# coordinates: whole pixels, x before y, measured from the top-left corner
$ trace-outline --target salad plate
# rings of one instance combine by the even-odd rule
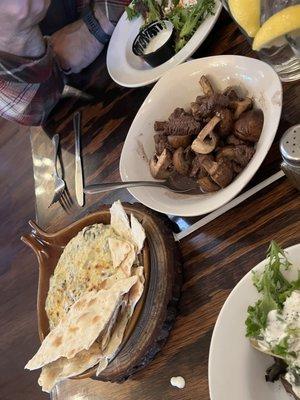
[[[245,336],[246,332],[245,321],[247,317],[247,310],[249,305],[252,305],[261,297],[253,284],[253,271],[262,273],[267,263],[266,259],[252,269],[236,286],[230,294],[223,306],[217,319],[211,341],[209,357],[209,387],[211,400],[288,400],[292,398],[288,395],[280,381],[280,380],[273,383],[265,381],[265,375],[267,368],[274,364],[273,357],[255,349],[251,345],[249,339]],[[289,280],[295,279],[300,268],[300,243],[285,250],[286,255],[291,264],[290,270],[284,272],[284,276]]]
[[[141,58],[133,53],[132,49],[132,45],[141,27],[144,23],[143,18],[139,17],[129,21],[125,11],[117,25],[110,40],[107,53],[107,66],[110,76],[114,81],[122,86],[129,87],[141,87],[155,82],[168,71],[173,67],[184,62],[195,52],[204,41],[212,29],[218,18],[222,8],[220,0],[215,0],[215,6],[214,15],[210,15],[204,20],[191,38],[182,49],[166,62],[154,68],[149,65]]]

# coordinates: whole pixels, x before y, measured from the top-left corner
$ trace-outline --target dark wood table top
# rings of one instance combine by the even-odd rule
[[[82,143],[85,180],[87,184],[120,179],[118,165],[123,143],[133,118],[151,88],[126,89],[118,86],[109,79],[104,63],[104,54],[96,63],[85,71],[79,83],[85,87],[85,92],[94,96],[93,101],[74,97],[63,99],[56,108],[45,127],[32,130],[30,137],[27,129],[1,122],[0,149],[0,180],[2,184],[0,254],[0,319],[1,323],[0,338],[1,353],[0,370],[0,396],[2,400],[36,399],[47,398],[37,385],[38,372],[23,371],[24,365],[36,350],[39,343],[38,339],[35,302],[38,276],[37,262],[34,255],[18,240],[21,234],[29,231],[26,222],[35,215],[39,225],[49,231],[54,231],[105,203],[110,203],[117,199],[124,201],[135,201],[125,189],[98,196],[88,197],[84,208],[79,208],[74,204],[69,215],[58,204],[48,209],[52,196],[53,185],[51,175],[51,136],[59,132],[61,139],[63,169],[71,197],[74,200],[74,137],[72,123],[72,115],[75,110],[82,109],[83,129]],[[299,194],[286,179],[282,178],[244,202],[180,241],[183,262],[184,282],[178,318],[165,347],[147,367],[122,384],[103,383],[90,380],[80,381],[69,380],[59,386],[59,399],[105,399],[140,400],[179,399],[209,399],[207,371],[210,339],[217,316],[227,296],[238,281],[256,264],[263,259],[269,242],[273,239],[285,247],[300,242],[300,227]],[[280,162],[278,140],[286,128],[300,122],[300,81],[284,85],[284,98],[282,118],[276,139],[266,159],[248,187],[252,186],[279,170]],[[218,54],[237,54],[254,56],[248,44],[235,25],[223,11],[214,29],[194,57],[201,57]],[[186,388],[181,391],[170,386],[169,378],[180,374],[186,378]],[[173,218],[181,227],[190,225],[200,218]]]

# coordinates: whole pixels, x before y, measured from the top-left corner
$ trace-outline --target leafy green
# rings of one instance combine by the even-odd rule
[[[171,4],[171,9],[168,9],[167,4],[167,0],[163,0],[161,3],[156,0],[133,0],[129,7],[126,7],[127,16],[129,20],[131,20],[141,15],[143,16],[146,25],[158,20],[165,19],[169,20],[173,23],[175,30],[175,51],[178,52],[189,40],[198,28],[203,20],[209,15],[214,13],[215,0],[197,0],[197,4],[186,7],[183,7],[179,2],[179,0],[173,0]]]
[[[130,20],[130,21],[138,17],[141,14],[136,10],[137,9],[131,6],[127,6],[126,8],[125,6],[125,12],[126,10],[128,20]]]
[[[196,4],[188,7],[174,7],[168,16],[168,17],[173,24],[177,31],[177,35],[175,47],[176,52],[180,50],[187,42],[192,36],[195,32],[201,23],[209,14],[213,14],[215,4],[214,0],[198,0]]]
[[[282,273],[282,270],[288,270],[291,264],[287,259],[284,251],[280,248],[276,242],[272,241],[267,251],[268,263],[263,272],[253,272],[253,282],[258,291],[263,296],[254,305],[248,307],[248,316],[246,320],[246,336],[259,339],[262,331],[266,326],[268,313],[272,310],[282,310],[285,301],[291,294],[293,290],[300,289],[300,274],[296,281],[289,282]],[[276,351],[284,351],[284,344],[280,344]]]

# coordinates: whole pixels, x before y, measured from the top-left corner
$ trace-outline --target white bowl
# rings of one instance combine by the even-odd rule
[[[264,112],[264,126],[254,156],[247,166],[235,179],[229,186],[214,193],[198,195],[175,194],[165,189],[144,187],[129,189],[130,193],[139,201],[148,207],[163,213],[182,216],[194,216],[208,213],[218,208],[228,202],[237,195],[255,174],[265,157],[274,139],[280,119],[282,104],[282,88],[280,80],[272,68],[262,61],[240,56],[226,55],[197,59],[175,67],[166,74],[158,81],[145,100],[138,112],[131,126],[124,144],[120,161],[120,173],[123,181],[140,180],[154,180],[150,174],[148,162],[155,152],[153,124],[155,120],[166,120],[176,107],[189,108],[190,104],[202,92],[198,80],[204,74],[211,78],[217,89],[221,90],[230,85],[237,85],[242,87],[247,95],[254,98],[255,104]]]

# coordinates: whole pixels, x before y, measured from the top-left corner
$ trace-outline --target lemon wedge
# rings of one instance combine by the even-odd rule
[[[250,37],[254,37],[259,29],[260,27],[260,0],[229,0],[228,3],[229,9],[234,19],[247,34]]]
[[[278,12],[269,18],[261,27],[257,33],[254,39],[252,46],[253,50],[257,51],[261,49],[266,47],[270,47],[271,43],[276,40],[285,35],[293,32],[300,29],[300,5],[293,5],[295,6],[290,6]]]

